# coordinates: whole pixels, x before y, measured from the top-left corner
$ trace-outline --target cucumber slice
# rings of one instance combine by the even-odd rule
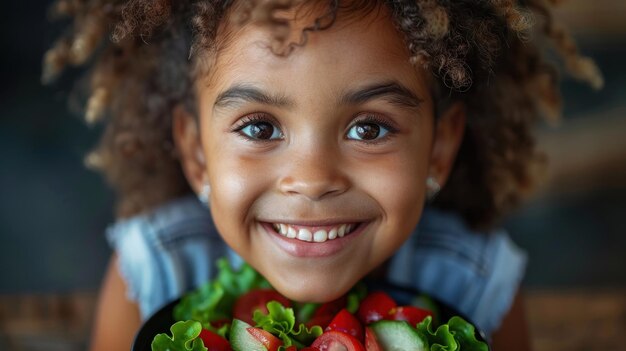
[[[384,351],[402,351],[406,350],[419,351],[427,351],[428,347],[427,342],[422,339],[417,331],[406,322],[402,321],[381,320],[368,325],[374,332],[380,345]]]
[[[231,326],[230,333],[230,343],[233,351],[267,351],[267,348],[258,340],[251,335],[247,330],[247,328],[253,327],[247,323],[237,319],[233,319]]]

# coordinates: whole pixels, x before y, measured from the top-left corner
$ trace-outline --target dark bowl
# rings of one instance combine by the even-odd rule
[[[151,343],[155,336],[160,333],[170,333],[170,327],[176,322],[173,318],[173,309],[179,303],[180,299],[176,299],[163,307],[154,314],[142,325],[135,338],[131,351],[151,351]],[[389,294],[400,305],[407,305],[412,303],[416,296],[420,295],[419,291],[412,289],[384,282],[366,282],[369,291],[382,290]],[[471,320],[453,308],[438,300],[433,298],[432,300],[437,308],[439,316],[442,321],[446,321],[453,316],[459,316],[471,323],[474,324]],[[486,342],[485,334],[476,327],[476,335],[477,339]]]

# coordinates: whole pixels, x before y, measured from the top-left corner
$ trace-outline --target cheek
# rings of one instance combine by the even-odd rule
[[[226,241],[237,250],[236,246],[243,245],[245,237],[233,237],[231,233],[247,233],[247,228],[252,224],[251,209],[255,201],[267,188],[270,183],[268,172],[263,170],[262,164],[258,161],[243,157],[232,150],[214,145],[207,148],[207,171],[211,188],[211,210],[215,225]]]
[[[369,187],[373,195],[382,207],[385,215],[389,218],[412,212],[414,204],[422,202],[424,193],[426,172],[426,163],[420,166],[414,160],[414,164],[404,163],[395,164],[393,168],[380,167],[376,173],[369,178]]]
[[[373,243],[373,250],[377,250],[374,256],[387,256],[392,254],[408,237],[418,223],[423,208],[425,189],[425,181],[428,171],[428,156],[429,148],[425,145],[422,153],[402,154],[387,158],[384,163],[371,168],[373,173],[367,178],[367,182],[363,186],[381,207],[383,212],[382,229],[376,236]]]
[[[428,172],[430,148],[425,138],[419,138],[425,141],[417,141],[404,146],[398,152],[378,158],[375,164],[370,164],[361,170],[363,183],[362,187],[368,191],[380,205],[388,219],[413,212],[417,204],[422,204],[425,190],[425,180]]]

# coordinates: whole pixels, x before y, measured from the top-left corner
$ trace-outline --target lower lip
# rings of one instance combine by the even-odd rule
[[[273,241],[284,251],[292,256],[306,258],[318,258],[331,256],[337,254],[359,237],[362,232],[367,228],[368,223],[361,223],[350,233],[341,238],[334,239],[323,242],[309,242],[285,237],[276,232],[271,224],[267,223],[261,223],[262,226]]]

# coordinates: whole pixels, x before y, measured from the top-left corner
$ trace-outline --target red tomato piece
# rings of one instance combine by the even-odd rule
[[[428,316],[433,316],[433,313],[431,311],[412,306],[401,306],[395,308],[391,310],[390,314],[392,320],[398,320],[407,321],[411,326],[415,326]]]
[[[375,334],[369,327],[365,327],[365,347],[366,351],[382,351],[382,348],[378,342],[378,341]]]
[[[325,332],[315,340],[311,346],[315,348],[319,349],[319,351],[366,351],[363,345],[356,338],[351,335],[341,332],[332,330]]]
[[[300,351],[321,351],[318,348],[314,347],[307,347],[300,349]]]
[[[286,351],[297,351],[297,347],[293,345],[288,347],[287,346]]]
[[[321,326],[323,329],[326,328],[338,312],[342,310],[347,304],[347,299],[346,295],[345,295],[337,299],[323,304],[318,307],[311,318],[306,324],[309,328],[316,325]]]
[[[292,306],[289,300],[276,291],[269,289],[256,289],[258,290],[253,290],[239,297],[236,301],[233,310],[233,318],[239,319],[249,324],[254,325],[255,323],[252,318],[254,311],[259,310],[264,313],[268,313],[266,304],[273,300],[277,301],[286,307]]]
[[[283,345],[282,341],[271,333],[260,328],[251,327],[246,329],[252,336],[262,344],[269,351],[277,351],[279,347]]]
[[[373,322],[383,319],[388,319],[390,311],[397,306],[396,302],[387,294],[383,292],[373,292],[366,297],[361,303],[358,310],[357,315],[363,324],[367,325]]]
[[[199,336],[202,340],[206,348],[210,351],[232,351],[229,343],[226,339],[215,333],[203,328]]]
[[[329,324],[326,330],[334,330],[346,333],[355,337],[359,342],[363,342],[364,338],[363,326],[361,324],[355,316],[345,309],[342,309],[333,319]]]
[[[323,304],[318,307],[313,315],[335,315],[341,310],[346,307],[347,303],[347,297],[348,296],[344,295],[339,298],[329,302]]]

